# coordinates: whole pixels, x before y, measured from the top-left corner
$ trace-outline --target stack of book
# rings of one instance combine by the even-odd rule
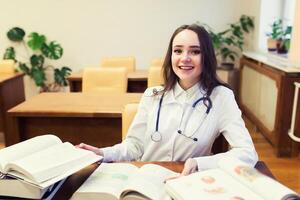
[[[0,196],[36,199],[51,199],[50,197],[57,191],[67,177],[85,167],[102,159],[102,157],[95,154],[93,152],[78,148],[67,142],[63,142],[57,137],[53,135],[42,135],[8,147],[0,150]]]

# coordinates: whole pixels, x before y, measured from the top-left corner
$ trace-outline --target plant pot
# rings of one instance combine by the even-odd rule
[[[268,51],[276,51],[277,50],[277,46],[278,40],[272,38],[268,38],[267,43]]]
[[[290,40],[279,40],[277,44],[277,53],[280,54],[284,54],[288,53],[288,47],[286,43]]]

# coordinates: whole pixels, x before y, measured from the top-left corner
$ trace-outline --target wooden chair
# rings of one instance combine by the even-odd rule
[[[110,67],[108,68],[115,67],[126,67],[129,73],[135,71],[136,65],[135,57],[131,57],[133,56],[129,57],[119,57],[103,58],[101,62],[101,67],[106,67],[104,68]]]
[[[136,103],[131,103],[126,105],[122,113],[122,140],[124,140],[125,139],[129,128],[134,118],[138,108],[138,104]]]
[[[110,93],[114,93],[119,94],[128,92],[127,91],[127,68],[123,68],[119,67],[121,68],[85,68],[83,73],[82,84],[82,92],[93,92]]]
[[[162,75],[162,68],[159,67],[155,67],[151,66],[148,71],[148,87],[157,86],[162,85],[164,83]]]
[[[15,73],[15,64],[14,60],[1,60],[0,63],[0,74],[3,75],[11,75]]]
[[[152,60],[151,61],[151,65],[149,66],[154,67],[160,67],[161,68],[164,62],[164,59],[162,58],[156,58]]]

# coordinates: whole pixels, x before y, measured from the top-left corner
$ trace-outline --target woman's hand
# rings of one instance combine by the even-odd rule
[[[198,167],[197,162],[195,159],[191,158],[190,158],[188,159],[187,159],[184,165],[184,167],[181,173],[181,176],[185,176],[195,172],[198,171]]]
[[[170,180],[182,177],[183,176],[185,176],[195,172],[198,171],[198,166],[196,160],[192,158],[190,158],[185,162],[184,167],[180,175],[174,177],[170,177],[165,180],[164,183],[169,180]]]
[[[79,143],[81,144],[75,146],[78,148],[79,148],[91,151],[98,155],[103,156],[103,154],[102,150],[96,147],[89,145],[88,145],[84,143]]]

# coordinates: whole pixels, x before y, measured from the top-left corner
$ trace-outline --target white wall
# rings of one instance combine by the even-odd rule
[[[76,71],[88,65],[98,65],[102,57],[109,56],[125,56],[132,55],[136,57],[137,61],[137,69],[147,68],[152,58],[160,57],[164,56],[168,43],[168,41],[174,29],[180,25],[193,23],[197,21],[205,22],[217,30],[221,30],[227,27],[227,24],[237,21],[243,13],[253,16],[258,15],[257,12],[260,0],[184,0],[100,0],[0,0],[0,56],[2,56],[4,49],[11,44],[6,37],[6,32],[11,28],[15,26],[19,26],[25,29],[28,33],[34,31],[45,34],[51,40],[57,40],[64,47],[64,54],[61,60],[54,64],[60,66],[65,65],[69,66]],[[255,48],[257,41],[255,34],[251,40],[251,48]]]
[[[289,59],[292,60],[292,61],[300,64],[300,1],[298,0],[297,0],[295,6],[295,10],[293,26],[292,38],[291,39],[292,41],[289,55]]]

